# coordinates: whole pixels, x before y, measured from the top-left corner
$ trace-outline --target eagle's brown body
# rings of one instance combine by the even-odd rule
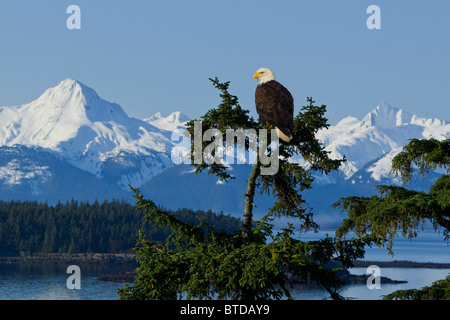
[[[255,93],[255,102],[256,108],[260,121],[264,124],[268,123],[278,129],[280,138],[284,141],[289,142],[292,138],[293,122],[294,104],[294,100],[290,92],[285,87],[275,80],[271,80],[266,82],[258,84]]]

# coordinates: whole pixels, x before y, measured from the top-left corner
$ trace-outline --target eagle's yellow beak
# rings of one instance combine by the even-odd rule
[[[258,72],[257,72],[253,75],[253,79],[258,78],[262,75]]]

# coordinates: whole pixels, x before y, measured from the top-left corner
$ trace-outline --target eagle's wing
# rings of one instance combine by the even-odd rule
[[[264,124],[267,122],[272,125],[275,126],[287,136],[292,135],[293,125],[294,99],[289,91],[282,85],[274,80],[257,86],[255,93],[255,101],[256,109],[258,113],[260,121]]]

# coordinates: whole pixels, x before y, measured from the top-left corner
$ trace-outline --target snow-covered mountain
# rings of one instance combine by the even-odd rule
[[[172,132],[176,130],[181,130],[185,127],[185,123],[190,120],[189,117],[183,114],[179,111],[177,111],[164,118],[159,111],[153,116],[143,120],[163,131],[167,131]]]
[[[344,217],[330,207],[341,197],[350,196],[369,196],[377,193],[375,186],[382,184],[401,184],[400,179],[391,174],[391,160],[413,138],[433,138],[441,140],[450,138],[450,124],[444,120],[423,118],[393,107],[383,102],[370,112],[361,120],[350,116],[343,119],[337,124],[317,133],[318,138],[330,153],[331,158],[341,158],[345,156],[347,160],[341,167],[339,172],[327,176],[317,175],[313,189],[307,190],[304,194],[306,200],[313,209],[315,220],[322,226],[335,228]],[[143,187],[143,192],[158,204],[171,209],[182,207],[202,209],[223,210],[228,213],[241,217],[244,209],[243,195],[246,191],[246,181],[252,169],[246,165],[231,165],[232,173],[236,178],[225,184],[217,184],[217,178],[205,174],[195,175],[189,165],[178,165],[170,168],[155,177]],[[425,179],[417,175],[407,188],[421,190],[427,190],[443,172],[431,172]],[[257,218],[267,213],[267,209],[273,205],[273,199],[265,195],[256,195],[254,213]]]
[[[361,169],[370,173],[369,178],[378,183],[383,179],[389,179],[397,185],[400,181],[390,174],[392,158],[401,151],[403,146],[407,144],[411,138],[432,138],[441,140],[450,138],[450,123],[439,119],[429,119],[418,116],[393,107],[383,101],[382,103],[360,120],[350,116],[343,119],[336,125],[318,132],[317,136],[331,153],[330,156],[334,158],[341,158],[345,156],[348,161],[341,166],[341,176],[334,176],[334,181],[327,182],[338,183],[340,178],[354,183],[361,182]]]
[[[143,120],[132,118],[117,104],[104,100],[92,89],[78,81],[66,79],[53,88],[48,89],[36,100],[24,105],[0,108],[0,200],[21,199],[55,202],[73,199],[86,200],[120,198],[133,201],[128,186],[138,187],[150,198],[160,205],[172,209],[183,207],[203,209],[224,210],[228,213],[241,215],[245,190],[250,167],[246,165],[231,165],[235,179],[226,184],[218,184],[216,177],[205,175],[195,175],[189,165],[172,163],[171,151],[180,142],[170,140],[174,131],[180,132],[189,118],[177,111],[164,118],[160,113]],[[369,195],[375,193],[374,186],[378,184],[400,184],[399,180],[390,173],[392,159],[411,138],[433,138],[441,140],[450,138],[450,123],[440,119],[429,119],[412,114],[383,102],[361,119],[348,116],[335,125],[318,132],[317,136],[330,152],[331,157],[347,159],[339,172],[326,176],[317,176],[315,187],[304,195],[316,211],[328,212],[330,204],[347,195]],[[417,179],[410,188],[427,189],[438,176],[439,172],[425,180]],[[259,198],[254,214],[264,213],[271,204],[271,199]]]
[[[118,185],[123,189],[128,190],[128,184],[138,187],[146,183],[153,177],[172,165],[170,158],[170,152],[173,145],[169,137],[160,127],[166,124],[170,124],[175,127],[179,124],[179,113],[163,118],[159,113],[149,121],[140,120],[129,117],[119,105],[102,99],[95,91],[78,81],[66,79],[55,87],[47,90],[36,100],[21,106],[0,108],[0,145],[10,147],[16,145],[43,148],[63,160],[82,170],[93,174],[98,178],[105,179]]]
[[[0,200],[34,200],[53,204],[61,201],[64,202],[72,199],[93,202],[96,200],[101,201],[108,199],[115,199],[132,200],[118,185],[96,177],[90,173],[77,168],[44,149],[37,147],[28,147],[20,145],[16,145],[12,147],[0,146]]]

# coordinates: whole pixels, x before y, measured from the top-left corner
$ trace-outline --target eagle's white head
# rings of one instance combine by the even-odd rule
[[[273,72],[270,69],[266,68],[259,68],[253,76],[254,80],[256,77],[258,80],[258,84],[262,84],[275,79]]]

